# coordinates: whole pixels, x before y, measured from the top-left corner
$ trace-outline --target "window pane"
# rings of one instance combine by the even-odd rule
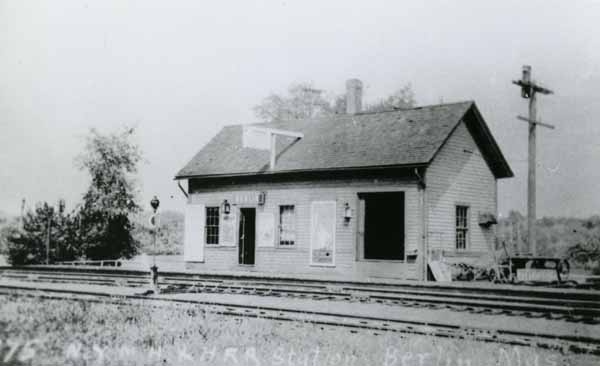
[[[456,206],[456,249],[467,249],[468,227],[468,206]]]
[[[295,242],[295,213],[293,205],[287,205],[283,206],[280,206],[279,239],[280,245],[293,245]]]
[[[205,228],[206,244],[219,244],[219,207],[206,207],[206,223]]]

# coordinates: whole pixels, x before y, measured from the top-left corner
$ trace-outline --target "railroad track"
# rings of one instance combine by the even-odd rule
[[[506,286],[480,288],[439,285],[374,283],[370,284],[349,281],[310,280],[290,278],[267,279],[256,276],[243,276],[204,274],[170,273],[165,272],[160,275],[159,284],[165,293],[189,292],[194,293],[243,294],[261,296],[349,302],[376,303],[394,306],[448,309],[457,312],[542,318],[589,324],[600,324],[600,291],[580,290],[546,290],[542,289],[510,288]],[[0,278],[4,278],[35,282],[69,283],[135,287],[146,287],[149,283],[149,276],[147,272],[139,271],[45,267],[41,268],[23,267],[0,267]]]
[[[406,335],[414,334],[522,346],[556,350],[565,353],[582,353],[600,355],[600,338],[523,332],[502,330],[487,328],[474,328],[431,322],[396,320],[370,316],[361,316],[322,311],[305,311],[279,307],[244,305],[219,302],[136,295],[112,295],[94,292],[62,289],[48,289],[0,285],[0,296],[27,296],[50,299],[107,303],[125,305],[140,304],[146,306],[167,306],[200,307],[200,311],[209,313],[246,318],[257,318],[283,322],[301,322],[327,326],[344,328],[354,333],[363,332],[379,335],[390,332]]]

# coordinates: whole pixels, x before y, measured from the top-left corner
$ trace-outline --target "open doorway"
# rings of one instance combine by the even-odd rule
[[[378,192],[374,193],[360,193],[359,195],[361,216],[359,226],[359,232],[361,232],[359,247],[359,258],[365,260],[404,260],[405,250],[405,199],[404,192]]]
[[[239,264],[250,265],[255,265],[255,230],[256,208],[240,208],[239,235]]]

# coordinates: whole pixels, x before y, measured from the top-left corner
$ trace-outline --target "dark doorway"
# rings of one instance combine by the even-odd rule
[[[405,217],[404,192],[379,192],[377,193],[370,193],[360,194],[359,198],[364,201],[364,259],[400,260],[404,260],[404,246],[405,230],[404,225]]]
[[[239,264],[254,265],[255,263],[255,220],[256,212],[255,208],[240,208],[239,237]]]

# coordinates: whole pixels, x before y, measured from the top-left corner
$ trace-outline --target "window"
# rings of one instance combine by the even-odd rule
[[[219,211],[219,207],[206,207],[205,241],[207,244],[215,245],[219,244],[219,222],[220,216]]]
[[[468,235],[468,222],[469,224],[468,215],[468,206],[462,206],[458,205],[460,206],[456,206],[456,249],[467,249]]]
[[[296,237],[295,222],[295,211],[293,205],[284,205],[279,207],[280,211],[279,220],[279,244],[283,246],[287,246],[294,245]]]

